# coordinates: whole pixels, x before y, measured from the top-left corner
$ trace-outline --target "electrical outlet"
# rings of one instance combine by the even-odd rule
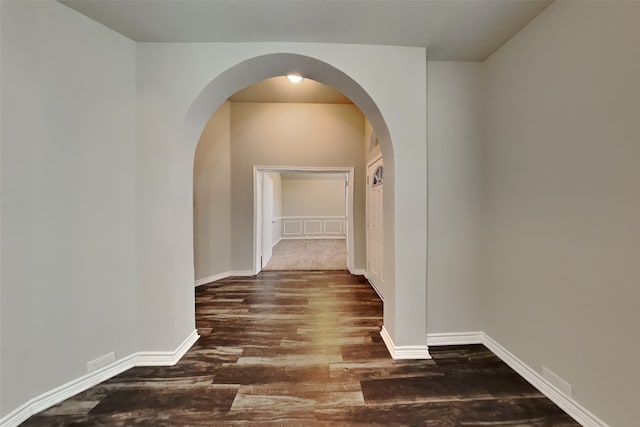
[[[87,373],[92,372],[110,364],[115,361],[115,351],[110,353],[106,354],[95,359],[91,361],[87,362]]]
[[[542,367],[542,376],[551,384],[567,396],[571,398],[572,392],[572,386],[566,381],[545,367]]]

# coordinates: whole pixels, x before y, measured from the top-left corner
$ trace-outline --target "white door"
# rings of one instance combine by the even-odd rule
[[[273,238],[273,182],[271,178],[265,174],[263,177],[263,186],[262,203],[263,201],[262,216],[263,219],[262,224],[262,268],[266,265],[272,256]]]
[[[384,299],[384,270],[383,272],[384,258],[383,221],[383,163],[381,157],[368,166],[367,173],[367,278],[375,288],[380,296]]]

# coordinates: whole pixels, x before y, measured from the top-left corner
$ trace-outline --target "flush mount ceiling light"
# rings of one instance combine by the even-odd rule
[[[294,73],[290,73],[292,74],[287,74],[286,76],[289,80],[290,81],[295,84],[299,83],[303,78],[300,74]]]

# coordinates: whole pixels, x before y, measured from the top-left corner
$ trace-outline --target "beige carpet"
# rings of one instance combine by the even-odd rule
[[[272,257],[263,270],[346,270],[346,243],[345,239],[293,239],[291,240],[281,240],[273,249],[273,253]]]

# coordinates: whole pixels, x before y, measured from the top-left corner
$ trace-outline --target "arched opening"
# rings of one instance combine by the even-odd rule
[[[330,64],[308,56],[290,53],[274,53],[255,57],[238,63],[215,77],[197,96],[188,110],[182,127],[181,142],[185,144],[192,160],[201,134],[210,117],[222,103],[239,90],[261,80],[286,74],[295,71],[309,78],[332,87],[349,97],[368,119],[374,132],[377,136],[385,163],[385,187],[383,207],[385,221],[384,234],[384,270],[391,297],[389,306],[385,300],[384,325],[391,324],[390,334],[383,330],[383,337],[391,351],[393,344],[391,338],[394,334],[397,315],[403,316],[394,302],[395,286],[395,234],[394,153],[390,132],[383,116],[375,101],[360,84],[347,74]],[[428,357],[425,346],[412,345],[407,358],[419,358]],[[417,320],[424,313],[418,313]]]
[[[373,133],[369,121],[351,100],[331,87],[307,78],[295,85],[283,76],[277,76],[251,85],[234,94],[219,107],[209,120],[200,138],[195,154],[193,183],[194,193],[194,239],[195,277],[197,285],[213,282],[227,276],[250,276],[264,270],[346,270],[359,275],[366,274],[366,164],[370,157],[380,153],[380,145],[371,143]]]

